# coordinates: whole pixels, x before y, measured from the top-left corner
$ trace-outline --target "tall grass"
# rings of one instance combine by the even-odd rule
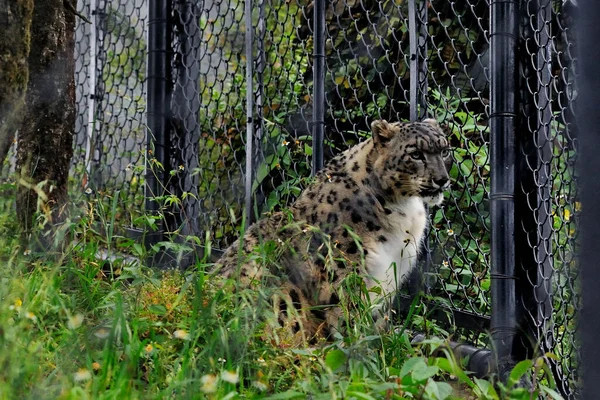
[[[159,399],[300,398],[427,399],[500,398],[489,381],[474,379],[465,374],[455,360],[431,356],[433,350],[444,344],[444,339],[432,339],[418,345],[411,344],[408,331],[393,328],[382,334],[377,333],[370,318],[358,318],[346,334],[311,348],[294,343],[277,324],[277,313],[270,301],[273,292],[270,288],[246,289],[208,274],[211,266],[200,262],[187,271],[159,271],[148,268],[134,258],[113,259],[109,262],[98,257],[99,250],[118,247],[139,254],[139,246],[111,232],[109,238],[92,229],[91,213],[86,213],[76,222],[68,222],[63,226],[75,239],[59,253],[37,254],[20,248],[14,216],[8,211],[0,215],[0,257],[3,265],[0,269],[0,398],[5,399],[122,399]],[[530,389],[510,389],[505,398],[529,398],[542,390],[555,395],[543,385]],[[543,367],[534,363],[523,366],[517,374],[529,374]]]

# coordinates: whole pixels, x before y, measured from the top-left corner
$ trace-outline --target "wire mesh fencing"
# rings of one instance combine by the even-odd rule
[[[76,66],[75,71],[77,114],[72,175],[74,179],[73,187],[80,192],[85,191],[89,195],[96,194],[98,199],[107,200],[117,196],[119,221],[123,228],[134,227],[136,218],[143,212],[144,198],[144,180],[146,145],[146,76],[148,21],[148,0],[126,0],[116,1],[90,0],[78,2],[78,10],[92,22],[90,23],[78,18],[76,30]]]
[[[514,193],[496,193],[490,184],[492,175],[508,166],[495,164],[491,148],[500,133],[491,131],[491,120],[497,117],[489,103],[499,96],[492,85],[492,60],[498,60],[492,45],[493,29],[489,1],[331,0],[323,3],[304,0],[228,0],[222,1],[80,0],[78,7],[93,23],[79,21],[76,34],[77,134],[73,167],[74,189],[106,202],[118,197],[116,220],[122,228],[144,228],[138,217],[160,209],[166,218],[159,227],[166,235],[208,237],[214,248],[223,249],[236,239],[245,214],[246,221],[291,203],[308,183],[315,158],[322,153],[325,160],[370,136],[369,125],[374,119],[401,120],[436,118],[447,132],[453,147],[452,186],[442,207],[431,209],[429,234],[419,270],[401,299],[409,300],[421,288],[426,295],[419,319],[432,314],[446,332],[478,346],[486,346],[494,332],[492,301],[505,294],[491,293],[491,287],[514,288],[516,322],[514,356],[518,359],[548,352],[557,355],[546,359],[563,396],[576,398],[580,382],[576,316],[581,306],[576,258],[577,222],[580,210],[574,165],[577,158],[577,128],[574,109],[577,93],[572,16],[577,4],[568,0],[522,0],[515,3],[515,71],[514,116],[509,145],[514,147]],[[503,275],[496,270],[490,254],[499,228],[514,235],[514,274]],[[505,195],[514,200],[514,224],[500,227],[493,218],[492,202]],[[324,127],[324,141],[315,140],[316,127]],[[322,60],[324,74],[314,72]],[[500,280],[508,285],[492,286]]]

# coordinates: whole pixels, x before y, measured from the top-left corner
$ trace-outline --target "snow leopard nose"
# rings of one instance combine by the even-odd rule
[[[432,181],[432,186],[437,189],[439,188],[444,189],[448,187],[450,183],[449,179],[446,177],[442,177],[440,178],[433,178]]]

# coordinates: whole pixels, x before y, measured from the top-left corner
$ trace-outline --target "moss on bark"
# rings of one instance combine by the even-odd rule
[[[30,30],[33,6],[33,0],[0,0],[0,52],[0,165],[4,162],[15,136],[15,132],[19,128],[20,120],[28,78],[28,66],[27,61],[30,45]]]
[[[33,225],[33,219],[39,209],[53,222],[60,220],[63,207],[66,203],[68,176],[72,154],[72,143],[75,121],[74,48],[75,15],[66,9],[62,0],[35,0],[32,18],[30,51],[28,60],[29,66],[29,77],[26,96],[26,114],[18,138],[17,169],[21,176],[22,183],[17,190],[17,215],[25,233],[29,232]],[[31,186],[37,186],[46,196],[40,196]]]

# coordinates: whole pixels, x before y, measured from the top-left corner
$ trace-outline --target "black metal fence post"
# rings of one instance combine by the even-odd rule
[[[600,342],[597,337],[600,330],[600,314],[597,309],[600,302],[600,291],[597,286],[600,281],[600,270],[597,265],[600,258],[600,231],[597,226],[600,219],[600,207],[598,207],[598,193],[600,193],[600,180],[597,175],[600,170],[600,135],[599,131],[600,121],[600,114],[597,109],[600,102],[600,76],[598,72],[600,64],[600,52],[598,52],[598,38],[600,38],[600,3],[595,0],[583,0],[580,5],[581,9],[577,22],[579,41],[579,53],[581,57],[580,91],[581,96],[578,102],[578,111],[580,127],[580,144],[581,152],[579,169],[581,177],[583,211],[586,215],[581,221],[581,246],[580,261],[582,280],[583,310],[579,319],[581,328],[583,371],[583,399],[596,399],[598,395],[598,383],[600,379]]]
[[[149,0],[148,46],[147,111],[148,124],[147,129],[146,176],[145,201],[146,211],[151,214],[158,213],[159,205],[154,198],[162,194],[166,175],[168,171],[169,149],[169,125],[168,127],[170,100],[169,93],[171,92],[170,59],[171,30],[169,20],[171,9],[171,0]],[[164,169],[155,168],[153,158],[164,165]]]
[[[323,167],[324,159],[323,155],[324,151],[324,142],[325,100],[325,0],[315,0],[314,5],[313,38],[314,36],[313,69],[313,134],[312,143],[313,147],[312,162],[312,171],[313,175],[317,173]]]
[[[515,0],[497,0],[490,3],[490,118],[489,122],[490,133],[491,179],[490,202],[491,236],[491,287],[492,301],[491,338],[498,372],[501,378],[505,380],[513,362],[513,348],[517,330],[515,274],[515,225],[514,212],[515,178],[516,74],[516,50],[518,30],[517,19],[518,5]]]
[[[410,0],[408,4],[409,44],[410,57],[409,100],[409,117],[410,121],[418,121],[427,115],[427,47],[426,43],[427,31],[427,2],[419,0]],[[431,256],[429,240],[423,239],[423,251],[419,261],[419,268],[416,268],[411,275],[408,284],[408,289],[411,298],[416,297],[424,287],[425,279],[426,274],[431,270]],[[423,237],[429,237],[429,226]],[[425,285],[425,290],[428,290],[428,285]]]
[[[253,155],[255,151],[254,146],[254,96],[253,73],[254,69],[253,40],[252,5],[252,0],[245,0],[245,25],[246,77],[246,137],[245,150],[246,154],[245,171],[245,224],[247,228],[252,220],[253,212],[253,191],[254,171],[255,171]]]

